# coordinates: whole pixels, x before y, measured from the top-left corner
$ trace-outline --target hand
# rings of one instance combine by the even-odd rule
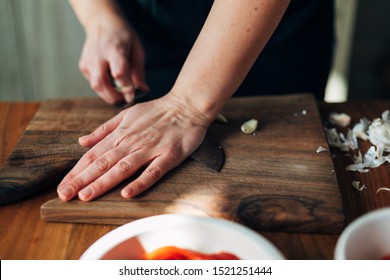
[[[151,186],[170,170],[178,165],[192,153],[203,141],[209,122],[206,118],[192,107],[182,102],[173,94],[169,94],[161,98],[149,102],[137,104],[121,112],[116,116],[99,127],[92,133],[79,139],[80,145],[92,147],[79,161],[58,186],[58,192],[60,199],[67,201],[77,196],[84,201],[89,201],[103,194],[130,176],[134,175],[136,171],[145,166],[146,168],[141,175],[122,189],[121,194],[124,198],[130,198],[139,194]]]
[[[100,23],[101,20],[91,21],[86,30],[87,34],[79,64],[80,69],[89,82],[92,89],[107,103],[112,104],[125,101],[128,103],[132,102],[134,97],[134,90],[138,88],[145,92],[150,91],[144,80],[144,52],[137,34],[123,20],[103,20],[104,25]]]

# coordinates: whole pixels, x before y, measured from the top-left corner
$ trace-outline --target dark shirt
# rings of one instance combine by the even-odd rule
[[[319,99],[323,99],[333,51],[334,40],[333,13],[333,0],[292,0],[278,27],[256,61],[246,78],[234,96],[268,95],[304,92],[311,92]],[[184,62],[204,23],[214,1],[208,0],[139,0],[135,1],[123,0],[117,0],[131,25],[135,28],[140,37],[146,53],[146,80],[151,88],[152,97],[157,97],[167,93],[171,89]]]

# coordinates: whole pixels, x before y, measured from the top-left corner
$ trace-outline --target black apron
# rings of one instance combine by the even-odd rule
[[[244,81],[234,96],[268,95],[309,92],[313,93],[319,99],[323,99],[333,51],[334,39],[333,16],[333,0],[292,0],[285,14],[276,30],[258,58]],[[151,89],[151,97],[155,98],[166,94],[172,87],[183,64],[205,21],[213,3],[211,0],[117,0],[131,25],[135,28],[140,37],[146,53],[146,80]]]

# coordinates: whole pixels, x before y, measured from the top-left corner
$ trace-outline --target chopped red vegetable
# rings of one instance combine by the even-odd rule
[[[216,253],[212,254],[207,254],[194,251],[186,249],[179,248],[174,246],[165,246],[145,254],[145,259],[148,260],[239,260],[239,258],[231,253],[223,252]]]
[[[383,260],[390,260],[390,253],[389,255],[385,255],[382,259]]]

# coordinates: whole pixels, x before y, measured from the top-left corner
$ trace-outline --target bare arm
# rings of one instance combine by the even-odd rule
[[[90,134],[79,139],[80,145],[92,147],[80,160],[60,184],[58,188],[59,197],[63,200],[69,200],[78,195],[81,200],[89,201],[104,193],[125,179],[135,174],[138,169],[147,166],[140,176],[125,186],[121,193],[123,197],[128,198],[135,196],[142,192],[158,181],[161,177],[188,157],[201,143],[211,122],[240,85],[256,59],[278,24],[288,5],[289,0],[216,0],[204,26],[185,63],[171,91],[162,98],[135,105],[123,111]]]
[[[96,24],[104,18],[108,21],[106,22],[115,21],[120,25],[123,17],[123,16],[115,1],[111,0],[68,0],[71,5],[82,26],[86,29],[94,24]]]
[[[188,103],[192,104],[212,120],[239,86],[276,28],[289,4],[290,0],[216,0],[201,32],[188,57],[172,91],[173,94],[180,94]]]
[[[135,88],[139,88],[145,91],[149,90],[144,80],[144,51],[136,33],[126,21],[120,9],[114,0],[69,0],[69,1],[86,33],[86,37],[80,60],[79,65],[81,71],[89,82],[91,87],[102,99],[111,104],[123,101],[132,102]],[[121,88],[119,92],[113,84],[113,79]]]

